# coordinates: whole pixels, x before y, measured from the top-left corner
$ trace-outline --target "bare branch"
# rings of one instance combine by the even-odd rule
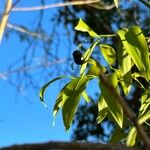
[[[59,60],[53,61],[55,62],[41,63],[40,65],[34,66],[27,66],[16,69],[6,72],[2,73],[1,71],[0,74],[0,78],[6,80],[7,80],[7,77],[15,73],[28,72],[32,71],[45,67],[49,67],[55,64],[58,64],[63,63],[67,60],[65,59],[61,59]]]
[[[80,0],[82,1],[77,1],[67,2],[63,2],[51,4],[43,6],[28,7],[16,7],[12,8],[11,12],[12,11],[36,11],[46,9],[60,7],[68,6],[77,5],[83,5],[88,4],[97,3],[100,1],[98,0]]]
[[[18,31],[31,36],[42,40],[46,41],[50,38],[48,36],[40,34],[41,33],[35,33],[37,32],[30,31],[22,27],[8,23],[7,23],[6,27],[7,27],[14,30]]]

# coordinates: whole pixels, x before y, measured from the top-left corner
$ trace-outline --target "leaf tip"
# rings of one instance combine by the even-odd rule
[[[41,102],[43,106],[47,109],[48,109],[48,106],[43,102]]]

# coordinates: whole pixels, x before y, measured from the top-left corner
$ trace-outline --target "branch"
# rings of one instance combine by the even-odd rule
[[[11,76],[12,74],[24,72],[30,72],[38,69],[43,68],[49,67],[55,64],[60,64],[65,62],[67,60],[65,59],[59,59],[61,60],[57,60],[53,62],[41,63],[40,65],[34,66],[26,66],[19,68],[6,72],[0,72],[0,79],[2,79],[7,80],[8,76]]]
[[[40,149],[40,150],[44,149],[55,150],[53,149],[62,150],[93,150],[91,149],[98,150],[132,150],[130,149],[132,148],[129,148],[123,145],[119,145],[103,144],[94,143],[76,142],[50,142],[48,143],[34,144],[18,145],[13,146],[9,147],[1,148],[4,150],[8,150],[12,149],[10,150],[21,149],[25,150],[34,149]],[[132,149],[133,150],[139,150],[137,149]]]
[[[51,4],[43,6],[28,7],[15,7],[10,10],[12,11],[35,11],[47,9],[51,8],[62,7],[67,6],[78,5],[82,5],[96,3],[100,1],[98,0],[84,0],[80,1],[76,1],[68,2],[63,2]]]
[[[150,149],[150,140],[145,131],[142,127],[143,126],[139,125],[138,120],[135,114],[130,108],[124,99],[118,94],[114,88],[107,80],[107,79],[104,74],[100,74],[99,77],[101,81],[108,89],[111,94],[111,95],[114,99],[115,101],[116,99],[116,103],[119,103],[122,107],[124,111],[124,112],[129,119],[130,121],[136,128],[140,138],[141,138],[144,143],[146,148],[149,149]]]
[[[41,33],[35,33],[37,32],[30,31],[22,27],[8,23],[7,23],[6,27],[12,29],[23,33],[31,36],[37,38],[41,40],[47,41],[49,38],[48,36],[40,34]]]
[[[4,12],[2,18],[0,22],[0,42],[1,44],[1,40],[6,26],[9,15],[12,5],[12,0],[7,0]]]

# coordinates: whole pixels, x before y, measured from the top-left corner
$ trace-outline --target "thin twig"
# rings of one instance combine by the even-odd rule
[[[50,38],[48,36],[40,34],[41,33],[35,33],[37,32],[30,31],[24,28],[13,24],[7,23],[6,27],[12,29],[23,33],[31,36],[42,40],[46,41]]]
[[[9,15],[12,5],[12,0],[7,0],[5,7],[5,8],[2,18],[0,22],[0,42],[1,44],[1,40],[6,26],[8,19]]]
[[[146,148],[149,149],[150,149],[150,140],[145,131],[141,125],[139,125],[138,120],[135,114],[130,108],[124,99],[116,92],[114,88],[107,80],[107,79],[104,74],[100,74],[99,76],[100,80],[107,88],[111,94],[111,95],[114,99],[115,101],[116,99],[116,103],[119,103],[122,107],[124,111],[124,112],[131,122],[136,128],[140,138],[141,138],[144,143]]]
[[[36,11],[46,9],[60,7],[68,6],[77,5],[82,5],[96,3],[100,1],[98,0],[84,0],[80,1],[76,1],[68,2],[63,2],[51,4],[43,6],[28,7],[16,7],[12,8],[11,12],[12,11]]]
[[[4,73],[0,72],[0,78],[6,80],[7,80],[8,76],[11,76],[12,74],[24,72],[28,72],[36,70],[45,67],[43,68],[49,67],[55,64],[60,64],[66,62],[66,59],[59,59],[61,60],[57,60],[53,62],[43,63],[39,64],[41,65],[33,66],[27,66],[15,69],[7,72],[2,72]]]

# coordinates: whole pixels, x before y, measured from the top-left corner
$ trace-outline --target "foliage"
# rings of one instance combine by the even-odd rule
[[[141,106],[139,112],[138,118],[140,124],[146,123],[150,118],[149,106],[150,91],[149,86],[147,90],[138,79],[139,76],[145,79],[147,83],[150,81],[150,62],[148,46],[145,37],[142,32],[139,26],[133,26],[129,29],[125,28],[119,29],[115,34],[111,35],[100,35],[96,33],[81,19],[80,19],[75,29],[79,31],[86,32],[93,38],[96,40],[83,55],[84,61],[80,68],[80,75],[77,77],[72,77],[71,81],[65,85],[59,94],[54,107],[54,117],[61,108],[62,109],[63,119],[64,125],[67,131],[71,125],[81,97],[82,95],[86,100],[86,102],[89,102],[87,94],[85,90],[88,85],[89,81],[96,78],[100,88],[101,93],[99,98],[97,102],[98,107],[98,111],[97,122],[101,123],[106,116],[116,124],[118,130],[116,130],[117,134],[115,133],[113,134],[120,136],[114,139],[115,142],[126,141],[127,145],[131,146],[135,145],[137,132],[134,127],[130,123],[126,121],[126,117],[123,113],[123,109],[121,105],[115,101],[111,95],[109,88],[105,85],[101,81],[99,77],[101,74],[105,74],[107,80],[114,88],[117,94],[121,94],[119,89],[121,88],[126,96],[129,94],[133,81],[139,82],[143,91],[144,91],[141,98]],[[106,62],[108,66],[103,66],[103,64],[91,58],[91,54],[96,47],[99,47],[100,51]],[[118,49],[114,50],[110,45],[106,43],[102,43],[101,41],[104,37],[110,38],[114,37],[118,37]],[[41,88],[42,93],[41,98],[42,102],[44,102],[43,97],[45,90],[55,79],[50,81]],[[139,71],[132,71],[131,69],[136,66]],[[118,60],[118,66],[116,67],[112,66],[117,62]],[[113,135],[111,142],[113,142]]]

